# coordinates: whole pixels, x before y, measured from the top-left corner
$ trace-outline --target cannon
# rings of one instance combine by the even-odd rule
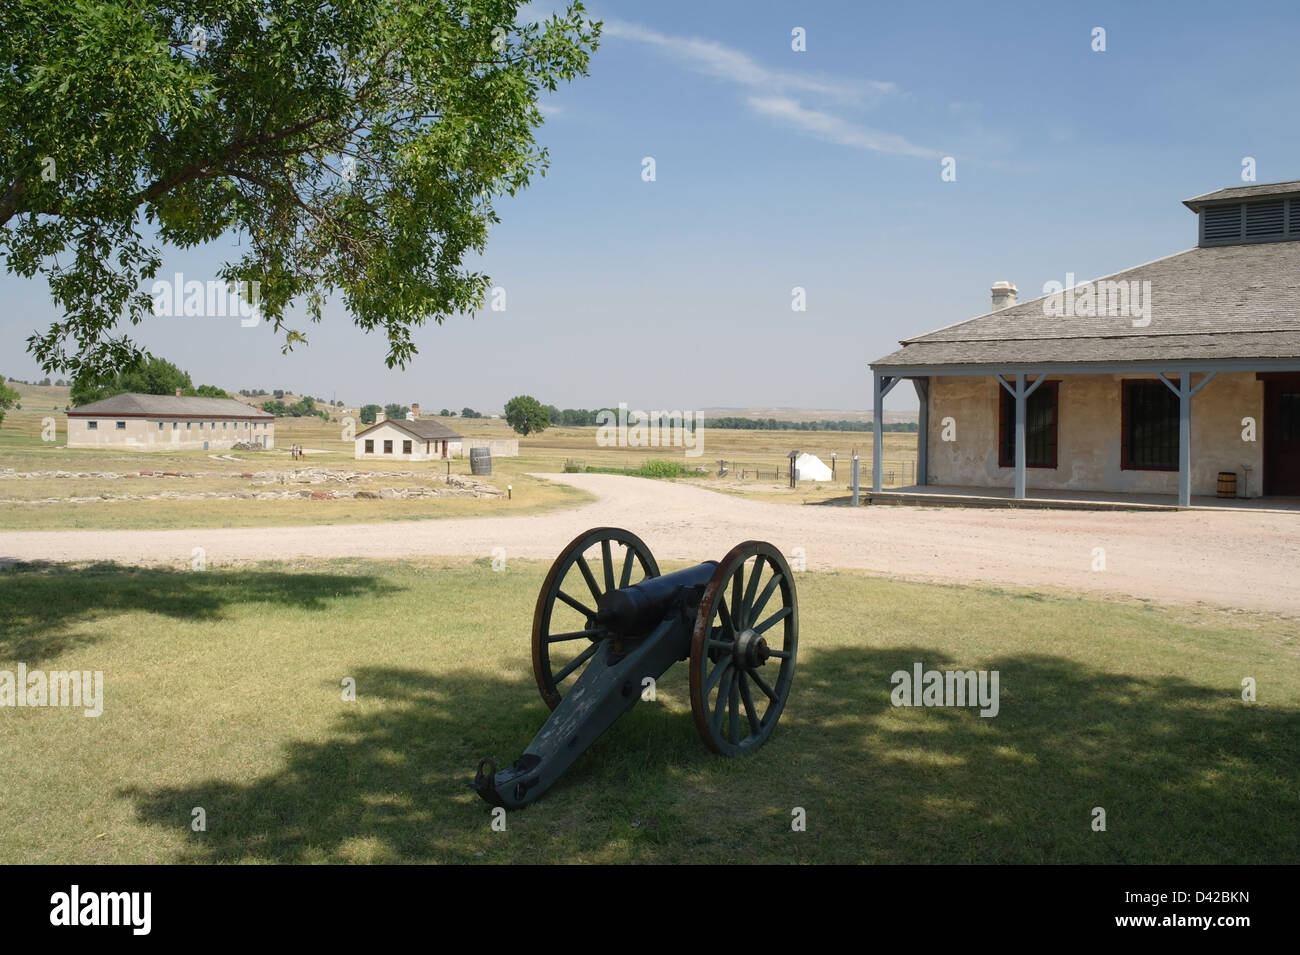
[[[518,760],[500,771],[489,757],[479,761],[472,786],[488,803],[509,809],[524,807],[542,796],[608,728],[642,699],[644,689],[679,661],[689,660],[690,701],[695,724],[707,748],[725,757],[753,753],[770,737],[787,702],[796,664],[798,615],[794,580],[783,554],[769,542],[745,541],[721,558],[663,576],[645,542],[627,530],[601,526],[576,537],[558,556],[544,581],[535,608],[532,636],[533,671],[540,693],[552,713]]]

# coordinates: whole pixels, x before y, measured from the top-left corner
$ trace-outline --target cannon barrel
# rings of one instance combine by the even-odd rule
[[[683,593],[706,586],[717,566],[717,561],[707,561],[696,566],[659,577],[650,578],[632,586],[607,592],[599,599],[596,619],[597,627],[610,633],[629,638],[641,637],[647,634],[674,609],[681,609]],[[698,604],[698,592],[694,602]]]

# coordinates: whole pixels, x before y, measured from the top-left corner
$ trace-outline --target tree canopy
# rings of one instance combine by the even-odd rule
[[[0,375],[0,423],[2,423],[5,416],[5,411],[17,404],[21,396],[16,390],[7,387],[4,377]]]
[[[386,334],[388,367],[405,366],[414,354],[413,328],[480,307],[490,279],[465,265],[467,256],[484,251],[496,197],[524,188],[548,161],[532,134],[544,120],[536,102],[541,92],[585,74],[601,28],[587,19],[580,2],[540,23],[515,23],[519,0],[387,0],[326,4],[308,0],[58,0],[5,0],[0,10],[0,252],[10,273],[45,277],[62,318],[27,341],[42,368],[92,380],[140,361],[146,354],[117,327],[146,320],[154,306],[148,285],[162,265],[160,245],[187,248],[238,235],[242,252],[211,278],[260,289],[260,313],[282,336],[286,350],[307,337],[286,323],[286,309],[299,303],[308,319],[319,323],[326,298],[337,293],[358,327]]]
[[[504,407],[505,418],[514,431],[524,436],[544,431],[550,424],[548,413],[538,400],[530,396],[518,396],[509,400]]]
[[[157,357],[149,357],[134,362],[116,374],[98,379],[78,378],[73,381],[70,392],[70,401],[75,407],[123,393],[166,395],[174,394],[178,388],[182,395],[223,398],[230,397],[224,389],[210,385],[193,386],[190,374],[171,362]]]

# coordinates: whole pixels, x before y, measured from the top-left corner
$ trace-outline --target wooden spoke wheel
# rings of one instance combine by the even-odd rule
[[[796,594],[788,565],[780,551],[767,542],[749,541],[737,545],[723,558],[706,587],[697,614],[689,660],[691,701],[694,720],[704,742],[712,751],[729,756],[752,752],[763,744],[776,726],[788,698],[796,661],[798,621]]]
[[[658,566],[647,546],[634,534],[618,528],[603,527],[592,529],[577,537],[561,552],[547,575],[536,604],[532,638],[533,670],[542,698],[553,711],[557,707],[568,685],[572,686],[595,652],[604,634],[596,628],[596,614],[601,596],[611,590],[623,588],[660,575]]]

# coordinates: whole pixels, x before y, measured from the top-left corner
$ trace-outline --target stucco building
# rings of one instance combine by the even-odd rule
[[[1186,507],[1192,495],[1214,495],[1219,472],[1232,472],[1249,495],[1300,496],[1300,181],[1222,189],[1184,201],[1200,222],[1197,247],[1090,282],[1065,281],[1040,298],[1018,304],[1015,286],[1002,281],[994,285],[992,312],[900,342],[902,348],[872,363],[876,428],[873,488],[880,491],[881,410],[884,396],[903,378],[912,380],[920,400],[918,483],[975,488],[1012,488],[1015,497],[1025,497],[1026,488],[1172,494]]]
[[[355,438],[355,458],[359,460],[380,459],[395,459],[413,461],[442,460],[458,457],[462,454],[463,437],[439,421],[419,418],[419,404],[412,405],[411,417],[406,420],[382,419],[357,434]]]
[[[274,448],[274,416],[242,402],[232,399],[125,393],[77,407],[67,412],[67,445],[71,448],[117,448],[139,450],[228,450],[239,442],[267,449]]]

